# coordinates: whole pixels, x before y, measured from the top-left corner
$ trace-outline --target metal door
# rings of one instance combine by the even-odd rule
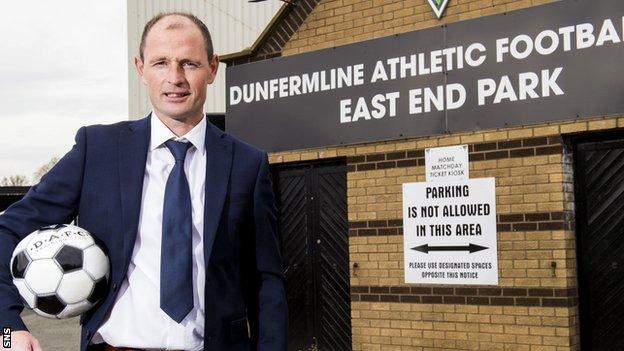
[[[576,145],[575,164],[576,187],[575,191],[576,201],[576,218],[579,272],[580,318],[582,349],[598,351],[624,350],[624,190],[624,140],[582,142]]]
[[[351,349],[350,303],[349,282],[347,205],[346,200],[346,166],[342,163],[320,163],[274,169],[276,193],[280,213],[279,230],[285,268],[286,286],[289,308],[289,350],[308,350],[312,349],[338,351]]]

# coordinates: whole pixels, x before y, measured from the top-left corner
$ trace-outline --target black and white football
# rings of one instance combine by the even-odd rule
[[[89,232],[77,226],[61,224],[41,228],[25,237],[16,247],[13,253],[10,265],[13,281],[21,296],[30,308],[38,314],[45,317],[62,319],[76,316],[88,310],[106,295],[109,276],[109,261],[104,251],[95,241]]]

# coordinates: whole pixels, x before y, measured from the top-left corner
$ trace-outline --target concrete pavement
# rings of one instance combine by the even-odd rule
[[[40,341],[43,351],[70,351],[79,350],[80,330],[79,317],[69,319],[61,320],[44,318],[25,308],[21,315],[22,318],[33,335]]]

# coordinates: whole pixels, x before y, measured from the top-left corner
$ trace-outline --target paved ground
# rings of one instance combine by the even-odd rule
[[[41,343],[43,351],[70,351],[79,350],[80,330],[79,317],[64,320],[50,319],[38,316],[33,312],[25,308],[21,316],[31,332]]]

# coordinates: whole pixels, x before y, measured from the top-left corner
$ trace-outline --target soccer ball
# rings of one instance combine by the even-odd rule
[[[25,303],[38,314],[45,317],[62,319],[76,316],[88,310],[106,295],[109,276],[109,261],[103,250],[96,244],[94,239],[85,229],[71,225],[60,224],[44,227],[28,235],[17,245],[12,255],[10,265],[13,281]]]

